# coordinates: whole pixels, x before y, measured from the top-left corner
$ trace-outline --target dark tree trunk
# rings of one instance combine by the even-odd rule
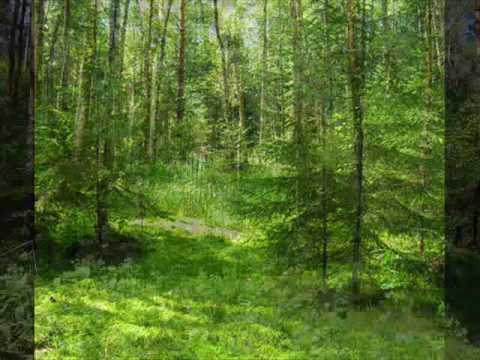
[[[445,299],[448,316],[454,316],[461,321],[462,327],[468,330],[467,336],[472,339],[478,339],[480,332],[480,317],[476,306],[480,298],[479,287],[474,285],[480,281],[479,261],[478,250],[475,245],[477,234],[477,215],[480,208],[480,197],[478,193],[480,178],[480,149],[478,129],[478,103],[480,99],[480,71],[477,50],[468,44],[464,35],[467,24],[464,19],[464,15],[472,15],[479,2],[472,0],[447,0],[445,4],[445,112],[445,236],[446,240],[445,255]]]
[[[18,256],[25,253],[34,255],[35,244],[34,221],[33,164],[34,92],[35,88],[33,42],[32,36],[35,35],[32,28],[32,4],[30,0],[1,1],[0,8],[0,63],[1,67],[0,78],[0,110],[2,119],[0,125],[0,228],[2,232],[0,236],[0,274],[8,276],[6,269],[13,265],[23,267],[27,275],[35,270],[35,257],[32,262],[21,264]],[[5,306],[0,312],[0,322],[3,327],[20,334],[23,338],[17,347],[12,349],[12,344],[1,343],[6,337],[0,337],[0,358],[22,358],[26,356],[33,356],[33,293],[33,284],[29,280],[28,286],[18,291],[27,291],[31,294],[6,293]],[[23,305],[29,317],[14,321],[9,311]]]

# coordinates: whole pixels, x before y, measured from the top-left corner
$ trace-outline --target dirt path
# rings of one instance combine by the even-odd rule
[[[236,240],[240,238],[241,233],[237,231],[225,228],[217,227],[213,227],[206,225],[197,219],[191,218],[183,218],[181,219],[177,219],[173,221],[167,220],[168,219],[143,220],[143,225],[150,226],[156,226],[161,227],[167,229],[180,229],[187,232],[191,233],[192,235],[213,234],[211,235],[221,236],[231,240]],[[142,220],[137,220],[133,221],[134,224],[139,225],[142,223]]]

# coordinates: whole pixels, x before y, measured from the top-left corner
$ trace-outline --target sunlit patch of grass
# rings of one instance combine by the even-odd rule
[[[101,267],[85,264],[77,266],[76,270],[49,278],[40,278],[37,284],[36,323],[37,359],[319,359],[443,359],[443,332],[432,319],[422,318],[400,308],[374,308],[356,312],[346,308],[342,314],[337,311],[325,311],[316,294],[322,277],[316,272],[290,272],[280,275],[273,271],[267,258],[252,243],[232,242],[213,236],[190,237],[187,233],[151,227],[145,230],[141,237],[150,250],[136,263],[129,262],[117,267]],[[139,235],[139,227],[130,227],[130,231]]]

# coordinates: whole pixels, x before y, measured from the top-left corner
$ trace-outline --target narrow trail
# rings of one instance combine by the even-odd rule
[[[187,232],[194,236],[211,234],[212,235],[223,237],[230,240],[237,240],[241,237],[241,232],[226,228],[218,227],[214,227],[206,225],[199,219],[184,217],[186,218],[177,219],[173,221],[159,218],[154,220],[148,219],[143,220],[139,219],[130,222],[135,225],[142,225],[161,228],[168,230],[175,230],[179,229]]]

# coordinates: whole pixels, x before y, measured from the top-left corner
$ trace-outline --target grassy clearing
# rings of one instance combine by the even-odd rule
[[[100,267],[90,264],[78,264],[74,270],[55,274],[46,274],[38,279],[36,290],[36,335],[38,359],[444,359],[444,332],[430,319],[417,316],[411,311],[399,308],[373,308],[362,311],[326,311],[317,296],[320,279],[315,272],[277,274],[268,258],[250,242],[231,242],[220,237],[211,235],[190,236],[184,232],[151,226],[144,228],[143,241],[148,254],[138,261],[126,263],[117,267]],[[130,226],[128,230],[139,235],[139,226]]]

